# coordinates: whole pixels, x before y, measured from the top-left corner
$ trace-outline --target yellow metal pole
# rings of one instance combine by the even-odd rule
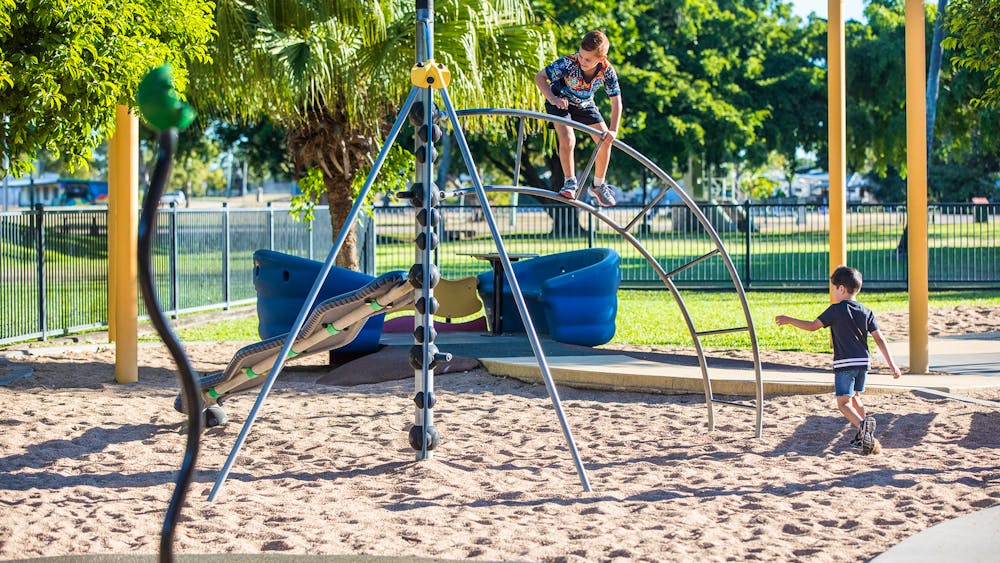
[[[115,345],[115,379],[120,383],[129,383],[138,381],[137,341],[138,319],[137,259],[138,203],[138,118],[129,112],[128,107],[119,105],[116,110],[116,129],[109,142],[109,297],[109,334]]]
[[[830,274],[838,266],[847,264],[846,219],[846,109],[845,56],[845,36],[843,16],[843,0],[828,0],[828,108],[829,182],[829,270]],[[833,290],[830,286],[831,300]]]
[[[925,59],[925,16],[923,0],[905,0],[905,64],[906,86],[907,160],[907,205],[909,312],[909,373],[926,373],[929,364],[928,353],[928,278],[929,272],[927,234],[927,151],[925,86],[926,82]]]
[[[117,293],[116,290],[115,279],[112,274],[111,265],[118,254],[119,254],[115,244],[116,239],[111,234],[117,221],[116,212],[118,206],[115,206],[111,197],[111,191],[110,178],[113,173],[111,167],[116,163],[116,158],[111,153],[111,141],[109,138],[109,150],[108,159],[109,168],[108,172],[109,180],[109,196],[107,201],[108,209],[107,226],[108,234],[107,238],[108,254],[108,291],[107,295],[108,317],[108,341],[112,343],[115,341],[116,329],[115,315],[116,313],[116,305],[114,297]]]

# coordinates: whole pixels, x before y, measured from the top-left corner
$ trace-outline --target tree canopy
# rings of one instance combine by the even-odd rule
[[[848,165],[850,169],[871,173],[881,185],[876,194],[881,198],[898,199],[904,197],[907,149],[905,106],[905,37],[904,4],[898,0],[873,0],[866,8],[868,23],[849,22],[846,29],[847,43]],[[962,63],[966,53],[961,46],[966,40],[958,40],[955,29],[948,23],[955,15],[957,3],[948,4],[947,35],[943,42],[945,50],[940,69],[942,86],[938,96],[929,163],[929,195],[936,200],[967,201],[971,196],[996,194],[995,180],[1000,169],[1000,151],[998,144],[1000,108],[987,103],[971,103],[987,93],[990,73],[972,65]],[[925,38],[929,49],[937,9],[934,5],[925,5]]]
[[[367,172],[379,145],[407,92],[412,88],[408,73],[415,62],[414,50],[416,18],[412,1],[399,0],[277,3],[264,0],[219,0],[216,15],[219,37],[212,47],[213,64],[200,66],[194,75],[199,97],[195,102],[207,104],[234,118],[255,118],[264,114],[288,131],[288,149],[300,175],[313,166],[320,171],[322,183],[306,182],[305,186],[319,185],[330,207],[332,232],[339,233],[355,196],[351,185]],[[532,76],[552,50],[550,33],[535,18],[528,0],[444,0],[435,3],[434,59],[447,65],[453,74],[448,91],[457,104],[520,107],[538,104]],[[340,266],[357,267],[354,234],[350,234],[338,259]]]
[[[9,171],[16,175],[28,172],[35,154],[44,149],[73,169],[84,164],[98,144],[113,131],[116,104],[134,105],[133,98],[139,81],[148,70],[165,62],[172,63],[178,88],[183,90],[187,82],[187,67],[193,62],[207,60],[207,42],[213,37],[212,3],[198,0],[0,0],[0,114],[8,120],[0,125],[0,146],[5,147],[10,160]]]
[[[741,161],[754,166],[767,162],[770,151],[782,151],[793,169],[797,149],[814,150],[822,140],[825,117],[825,74],[820,66],[825,47],[825,26],[816,21],[804,23],[791,15],[790,4],[764,0],[589,0],[539,1],[556,22],[560,53],[576,51],[580,38],[588,29],[604,29],[612,43],[609,58],[620,74],[624,107],[622,139],[669,171],[683,171],[693,159],[712,166]],[[629,174],[628,163],[613,163],[617,174]]]
[[[984,72],[986,76],[986,89],[978,96],[973,98],[973,102],[993,106],[1000,105],[1000,7],[995,0],[951,0],[949,7],[949,18],[946,24],[950,34],[944,43],[945,47],[954,51],[954,64],[962,68]]]
[[[0,144],[11,158],[10,171],[20,175],[43,150],[72,169],[84,162],[113,126],[115,104],[131,104],[136,85],[146,70],[167,61],[174,66],[179,89],[192,91],[192,101],[203,115],[232,122],[232,128],[205,119],[201,128],[243,158],[268,159],[259,169],[280,170],[277,136],[284,132],[294,169],[318,169],[319,190],[334,210],[334,229],[339,232],[338,213],[345,212],[403,98],[411,86],[407,72],[414,61],[414,13],[412,0],[360,0],[275,2],[267,0],[0,0],[0,116]],[[822,164],[826,153],[826,22],[813,16],[804,21],[792,15],[788,1],[778,0],[437,0],[435,7],[435,56],[453,71],[449,91],[459,107],[487,106],[539,109],[542,101],[531,79],[537,70],[561,54],[575,51],[584,32],[602,28],[611,40],[610,60],[619,72],[625,105],[621,138],[673,173],[683,172],[691,160],[743,170],[779,163],[790,181],[802,151],[815,153]],[[950,0],[930,161],[932,198],[962,200],[972,194],[999,195],[995,184],[1000,170],[1000,20],[993,2]],[[871,173],[886,185],[902,185],[892,179],[905,172],[906,155],[902,0],[869,0],[865,22],[847,22],[848,163],[850,170]],[[533,182],[540,185],[550,164],[551,139],[534,148]],[[409,142],[401,140],[389,168],[407,170]],[[613,173],[634,182],[637,173],[624,160],[612,162]],[[391,182],[376,189],[394,189],[412,177],[404,171]],[[926,5],[928,42],[937,8]],[[267,151],[254,155],[252,138],[266,139]]]

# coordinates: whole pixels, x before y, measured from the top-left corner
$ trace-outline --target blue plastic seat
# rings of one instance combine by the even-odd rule
[[[596,346],[610,341],[616,332],[617,294],[620,283],[620,257],[614,250],[605,248],[592,248],[554,254],[517,262],[512,265],[536,331],[548,335],[555,341],[586,346]],[[503,282],[502,304],[503,312],[502,331],[507,332],[521,332],[525,330],[506,278]],[[487,309],[487,316],[493,317],[493,274],[489,271],[478,275],[480,296]]]
[[[268,339],[289,332],[323,265],[321,262],[264,249],[253,252],[253,280],[257,295],[257,308],[259,323],[258,331],[261,339]],[[325,300],[360,288],[373,280],[372,276],[337,266],[333,266],[313,305],[312,309]],[[370,353],[378,350],[385,314],[381,313],[368,319],[356,338],[336,351],[354,354]]]

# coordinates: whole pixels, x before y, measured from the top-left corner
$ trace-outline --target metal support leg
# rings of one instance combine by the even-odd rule
[[[314,283],[287,337],[284,345],[277,357],[275,364],[264,383],[237,439],[207,499],[212,503],[219,493],[252,426],[277,377],[280,373],[295,341],[328,275],[352,225],[364,203],[374,181],[407,117],[410,108],[413,104],[419,89],[413,88],[405,102],[370,172],[366,181],[346,219],[344,225]]]
[[[495,219],[486,196],[486,192],[472,157],[471,152],[446,89],[442,89],[441,94],[447,114],[452,124],[455,137],[473,181],[474,186],[502,262],[503,268],[522,319],[524,326],[544,379],[550,398],[557,413],[563,432],[577,468],[578,474],[585,491],[590,492],[591,487],[559,399],[558,392],[554,384],[548,364],[532,322],[522,293],[513,270],[511,262],[496,224]]]

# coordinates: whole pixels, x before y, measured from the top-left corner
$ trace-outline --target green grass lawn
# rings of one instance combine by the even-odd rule
[[[831,352],[829,333],[823,330],[810,333],[789,327],[776,327],[773,322],[774,315],[783,314],[812,320],[828,305],[828,295],[818,292],[748,292],[748,301],[758,337],[759,346],[764,349],[815,352]],[[624,344],[691,346],[692,340],[679,308],[669,291],[631,291],[620,291],[616,334],[612,342]],[[743,311],[735,294],[730,292],[687,292],[681,293],[697,331],[745,326]],[[179,330],[179,337],[185,341],[253,341],[258,339],[256,321],[252,317],[220,321]],[[933,292],[930,297],[930,308],[964,305],[1000,305],[1000,291],[958,292]],[[862,292],[858,299],[877,313],[908,310],[908,294],[901,292]],[[702,343],[708,347],[749,348],[750,342],[747,332],[702,337]],[[907,335],[887,335],[899,339]]]

